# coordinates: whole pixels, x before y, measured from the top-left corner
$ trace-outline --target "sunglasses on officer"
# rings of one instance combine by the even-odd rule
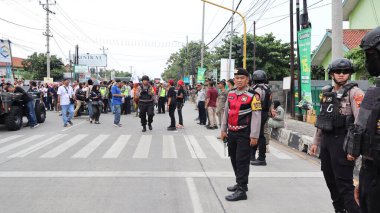
[[[352,72],[349,70],[335,70],[331,73],[340,74],[349,74]]]

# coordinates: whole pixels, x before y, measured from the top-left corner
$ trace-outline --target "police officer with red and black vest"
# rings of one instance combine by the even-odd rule
[[[258,166],[267,166],[266,159],[266,146],[269,139],[269,134],[267,134],[268,127],[267,124],[269,118],[270,108],[272,103],[271,96],[271,92],[268,82],[266,73],[262,70],[257,70],[253,72],[252,79],[253,85],[252,89],[258,94],[259,94],[262,107],[261,114],[262,115],[260,133],[257,146],[252,147],[251,154],[251,165]],[[259,157],[255,159],[257,148],[259,149]]]
[[[347,154],[343,151],[343,146],[347,132],[348,127],[352,125],[357,118],[361,103],[363,99],[364,95],[363,91],[354,83],[347,83],[351,75],[354,71],[353,64],[347,59],[341,58],[333,61],[329,66],[328,71],[334,82],[334,86],[328,85],[322,88],[321,105],[321,111],[317,118],[316,124],[317,130],[315,134],[313,144],[311,147],[310,152],[315,155],[319,145],[320,151],[321,167],[326,183],[331,195],[335,212],[343,213],[359,213],[360,209],[354,197],[353,172],[355,164],[354,159],[347,159]]]
[[[344,147],[346,152],[348,153],[347,158],[349,160],[356,158],[360,155],[362,155],[362,164],[359,176],[359,202],[362,213],[376,213],[380,212],[380,143],[380,26],[367,33],[360,44],[365,53],[366,61],[366,68],[370,75],[376,77],[376,86],[368,89],[361,105],[357,119],[354,126],[348,132]]]
[[[234,171],[236,179],[236,185],[227,187],[227,190],[235,193],[225,197],[227,201],[247,200],[246,190],[247,191],[251,152],[251,147],[256,146],[260,134],[261,116],[261,104],[259,95],[248,86],[249,78],[248,72],[242,68],[235,69],[234,76],[235,88],[231,90],[228,94],[224,115],[222,120],[221,135],[221,140],[228,140],[228,151]]]

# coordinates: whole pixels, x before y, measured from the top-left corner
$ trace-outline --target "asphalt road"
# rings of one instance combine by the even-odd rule
[[[133,115],[122,116],[122,129],[112,126],[113,114],[101,115],[101,125],[90,124],[83,118],[74,119],[74,127],[64,128],[61,118],[54,112],[49,112],[46,122],[36,129],[25,128],[16,132],[8,132],[0,125],[0,213],[91,213],[104,212],[117,213],[121,212],[146,213],[151,212],[174,213],[213,212],[302,213],[306,212],[311,213],[333,212],[329,194],[320,170],[318,161],[282,145],[271,142],[270,151],[267,155],[267,167],[251,167],[248,201],[228,202],[223,198],[228,194],[226,187],[233,184],[235,180],[230,163],[224,152],[223,144],[215,138],[219,135],[219,130],[208,130],[194,121],[197,114],[192,104],[186,103],[184,109],[184,129],[172,132],[165,131],[170,122],[168,114],[157,114],[154,118],[153,130],[142,133],[138,118]]]

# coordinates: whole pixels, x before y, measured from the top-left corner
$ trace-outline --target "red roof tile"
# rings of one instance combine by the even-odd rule
[[[343,30],[343,42],[346,47],[350,50],[354,48],[360,47],[359,46],[360,44],[362,39],[369,30],[367,29],[347,29]]]
[[[13,68],[23,68],[22,61],[26,60],[25,59],[16,57],[12,57],[12,60]],[[0,61],[0,66],[6,66],[6,64],[1,62]]]

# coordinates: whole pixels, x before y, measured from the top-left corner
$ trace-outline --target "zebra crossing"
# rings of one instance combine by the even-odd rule
[[[147,159],[157,155],[153,152],[162,152],[158,155],[163,159],[181,159],[185,158],[196,159],[198,158],[203,159],[209,158],[228,159],[226,148],[222,142],[212,135],[121,135],[101,134],[97,135],[81,134],[71,135],[67,134],[45,135],[41,135],[28,136],[20,135],[14,135],[6,137],[0,139],[0,158],[27,158],[52,159],[64,156],[73,159],[99,158],[104,159],[117,159],[123,157],[135,159]],[[273,148],[273,157],[281,159],[292,159],[291,155],[284,153],[278,149]],[[160,146],[162,149],[154,149],[153,146]]]

